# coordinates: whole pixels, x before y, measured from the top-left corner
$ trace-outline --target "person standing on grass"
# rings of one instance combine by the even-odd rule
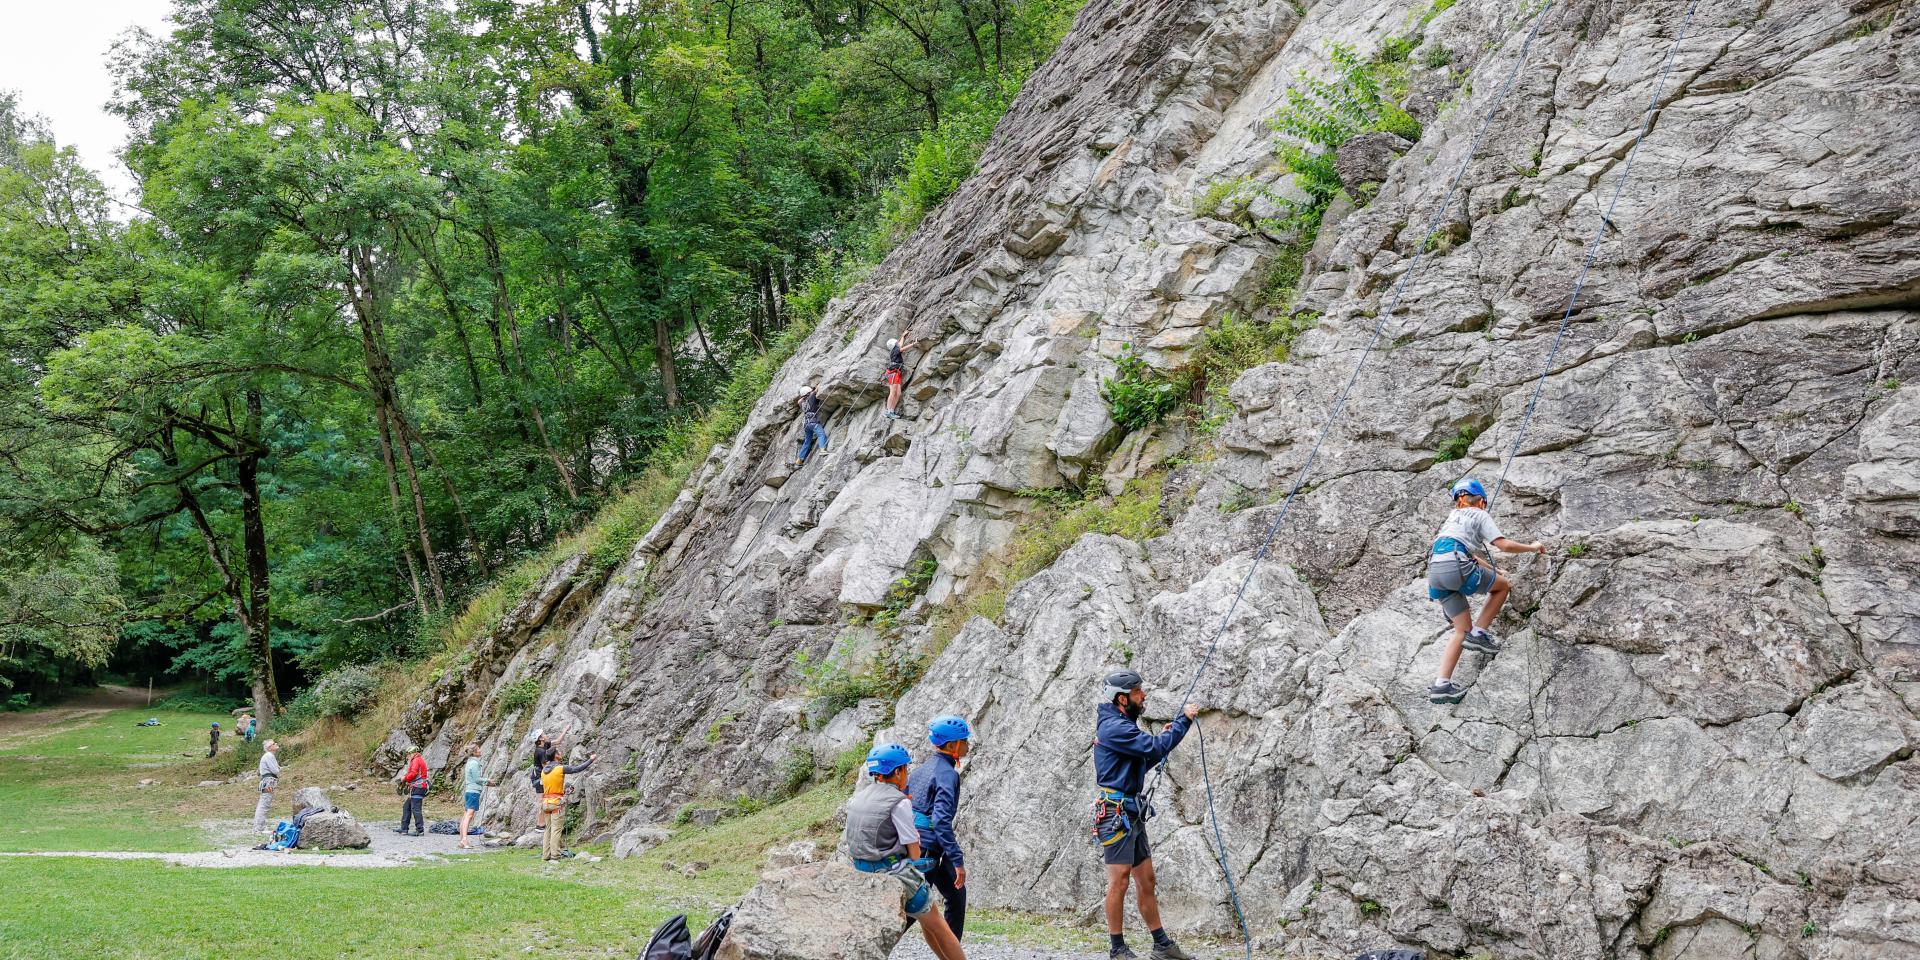
[[[266,820],[281,771],[277,756],[278,744],[270,739],[263,744],[263,753],[258,767],[259,791],[253,822],[254,832],[267,833]]]
[[[543,860],[559,860],[563,854],[562,839],[565,829],[565,779],[567,775],[584,771],[597,759],[597,754],[590,753],[586,761],[568,766],[557,756],[549,760],[542,774],[542,813],[548,819],[543,841]]]
[[[468,837],[469,829],[478,811],[484,788],[493,784],[485,777],[478,743],[471,743],[466,748],[467,758],[463,766],[463,802],[464,810],[460,825],[459,849],[469,849]]]
[[[404,834],[408,832],[408,825],[411,820],[414,826],[412,833],[416,836],[423,835],[425,830],[423,807],[424,799],[428,789],[429,775],[427,765],[421,753],[417,749],[412,753],[400,778],[406,797],[403,807],[403,814],[398,828],[394,832]]]
[[[213,722],[211,726],[209,737],[209,752],[207,756],[210,760],[216,756],[221,732],[221,728],[219,722]]]
[[[530,773],[530,779],[538,808],[536,823],[537,829],[544,829],[548,823],[544,805],[540,803],[542,791],[542,774],[558,752],[554,743],[542,730],[536,730],[534,734],[535,744],[533,754],[533,761]]]

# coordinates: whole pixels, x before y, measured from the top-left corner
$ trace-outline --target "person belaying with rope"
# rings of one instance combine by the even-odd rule
[[[1134,888],[1137,907],[1152,936],[1152,960],[1193,960],[1162,929],[1155,887],[1155,877],[1146,827],[1154,812],[1150,802],[1141,796],[1149,770],[1164,760],[1185,737],[1199,708],[1190,702],[1160,736],[1150,735],[1138,725],[1146,703],[1142,676],[1128,669],[1105,678],[1106,702],[1098,708],[1093,757],[1098,787],[1094,831],[1101,848],[1108,878],[1105,907],[1112,960],[1131,960],[1136,957],[1124,940],[1125,895],[1130,883]]]
[[[798,442],[797,456],[790,466],[795,469],[804,465],[814,449],[825,451],[828,447],[828,436],[821,422],[820,415],[821,400],[815,387],[809,385],[802,388],[795,401],[801,411],[803,419],[802,435]]]
[[[911,755],[898,743],[873,747],[866,756],[868,779],[847,804],[844,838],[855,868],[861,872],[888,874],[900,880],[902,905],[908,917],[920,924],[924,938],[938,960],[964,960],[964,952],[941,914],[933,910],[932,893],[923,873],[932,865],[922,858],[921,836],[915,824],[913,805],[903,788],[907,785]]]
[[[1454,507],[1439,530],[1431,550],[1428,565],[1428,591],[1452,624],[1452,633],[1442,656],[1437,679],[1428,689],[1430,703],[1457,704],[1464,698],[1467,688],[1451,679],[1463,647],[1496,656],[1502,645],[1487,629],[1505,605],[1511,582],[1493,566],[1489,546],[1511,553],[1546,553],[1546,547],[1540,543],[1522,544],[1504,537],[1488,512],[1485,489],[1477,479],[1465,478],[1451,486]],[[1483,593],[1488,597],[1477,619],[1470,619],[1470,596]]]
[[[958,804],[960,781],[956,766],[970,752],[971,727],[963,717],[948,715],[935,718],[928,724],[928,738],[936,753],[910,775],[907,791],[912,801],[915,825],[921,836],[922,852],[932,865],[925,875],[945,900],[944,917],[956,940],[963,939],[966,910],[966,872],[963,853],[955,835],[953,823]]]
[[[885,373],[885,380],[888,390],[885,414],[886,419],[898,419],[906,368],[904,354],[907,343],[907,337],[911,326],[902,328],[898,337],[888,340],[887,345],[889,355]]]

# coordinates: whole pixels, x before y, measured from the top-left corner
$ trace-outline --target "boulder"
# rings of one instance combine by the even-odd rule
[[[888,875],[859,873],[844,863],[824,862],[798,865],[767,874],[737,907],[729,934],[719,953],[720,960],[886,960],[906,927],[906,919],[900,904],[901,883]]]
[[[293,795],[292,808],[295,813],[308,808],[317,808],[329,810],[334,807],[326,791],[318,787],[309,786],[298,789]]]
[[[618,860],[642,855],[654,847],[667,841],[671,835],[666,829],[657,826],[647,825],[623,832],[615,838],[611,853]]]
[[[351,815],[344,812],[319,813],[308,818],[301,830],[298,846],[304,849],[330,850],[337,849],[364,849],[370,845],[370,839],[366,831]]]
[[[1336,149],[1335,168],[1342,183],[1351,190],[1367,183],[1379,183],[1384,181],[1393,162],[1414,145],[1398,135],[1382,132],[1373,132],[1354,137]]]

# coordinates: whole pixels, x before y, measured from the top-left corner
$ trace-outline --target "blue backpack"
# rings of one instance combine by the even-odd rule
[[[300,830],[295,824],[287,821],[280,821],[276,826],[272,841],[265,846],[267,850],[287,850],[297,846]]]

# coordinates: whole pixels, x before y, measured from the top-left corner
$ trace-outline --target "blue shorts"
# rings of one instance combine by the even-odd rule
[[[910,917],[919,917],[929,912],[931,905],[931,890],[928,884],[923,879],[915,892],[904,901],[904,911]]]
[[[1467,597],[1488,592],[1495,578],[1491,571],[1460,553],[1436,554],[1429,559],[1428,574],[1429,598],[1440,602],[1444,614],[1451,619],[1470,610]]]
[[[464,793],[464,808],[469,811],[478,811],[481,799],[481,793],[477,791],[473,791]]]

